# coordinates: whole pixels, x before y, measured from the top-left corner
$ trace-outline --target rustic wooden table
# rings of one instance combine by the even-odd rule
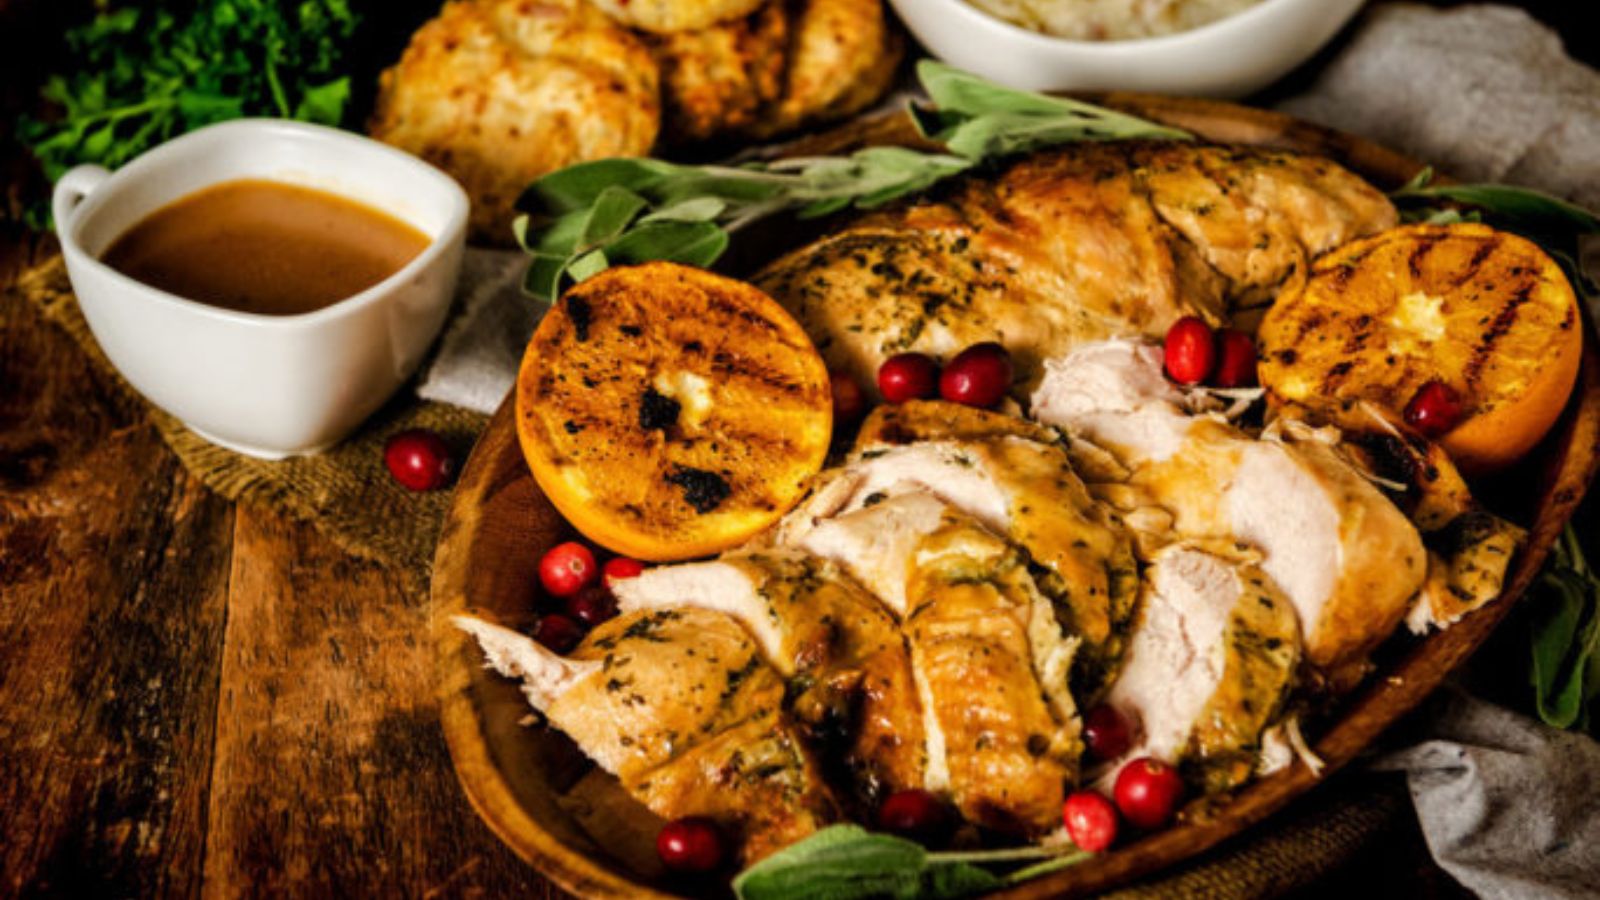
[[[185,471],[138,409],[122,405],[68,337],[27,305],[7,300],[3,289],[43,248],[17,231],[0,231],[0,811],[0,896],[477,895],[561,895],[503,847],[473,813],[458,788],[436,718],[424,585],[409,585],[397,573],[349,558],[313,528],[258,507],[221,501]],[[1454,894],[1454,883],[1429,865],[1413,823],[1327,888],[1331,894],[1382,877],[1386,893]],[[21,83],[0,51],[0,100],[16,98]],[[0,0],[0,32],[12,6],[37,14],[43,2]],[[17,169],[0,167],[0,184],[13,185]]]

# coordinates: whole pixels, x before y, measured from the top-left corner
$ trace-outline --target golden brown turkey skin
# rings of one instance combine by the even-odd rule
[[[1040,835],[1059,824],[1065,785],[1076,778],[1081,745],[1073,702],[1065,687],[1065,670],[1076,643],[1062,639],[1047,600],[1034,590],[1020,554],[963,514],[948,512],[939,528],[920,542],[906,588],[910,608],[904,622],[931,736],[928,787],[948,794],[967,820],[995,830]],[[1054,691],[1041,675],[1059,675]]]
[[[690,607],[727,613],[746,627],[776,670],[788,680],[788,706],[797,725],[817,749],[825,769],[841,767],[854,797],[870,807],[884,794],[923,786],[926,764],[922,714],[912,676],[909,654],[898,623],[878,601],[825,560],[780,550],[733,553],[718,560],[653,568],[614,587],[622,612]]]
[[[783,708],[784,681],[764,659],[759,646],[735,620],[718,612],[687,608],[630,613],[601,624],[568,658],[579,663],[599,662],[599,671],[564,690],[545,711],[550,720],[617,775],[627,789],[663,818],[709,814],[742,839],[742,860],[751,862],[810,834],[837,815],[833,796]]]
[[[1160,336],[1181,315],[1198,314],[1214,322],[1271,297],[1285,281],[1302,277],[1312,257],[1343,242],[1393,225],[1396,213],[1382,193],[1328,160],[1274,151],[1181,143],[1083,144],[1031,155],[990,176],[963,178],[932,198],[864,217],[853,225],[779,259],[756,277],[757,283],[798,316],[831,366],[870,386],[883,359],[901,351],[918,351],[945,358],[974,343],[998,339],[1012,352],[1024,388],[1036,381],[1041,362],[1086,341],[1134,335]]]

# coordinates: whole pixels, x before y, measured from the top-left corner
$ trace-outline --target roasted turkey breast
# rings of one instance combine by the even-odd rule
[[[477,638],[490,665],[503,676],[520,680],[527,700],[636,797],[663,819],[705,814],[736,830],[745,863],[752,862],[811,833],[838,815],[835,800],[806,744],[783,707],[785,683],[746,630],[730,616],[709,610],[687,608],[637,611],[600,624],[568,657],[557,655],[522,634],[479,619],[461,616],[454,623]]]
[[[844,770],[857,799],[869,808],[884,794],[923,786],[926,763],[922,715],[912,677],[909,653],[897,621],[879,601],[825,560],[790,551],[763,550],[734,553],[718,560],[649,569],[638,577],[617,582],[614,588],[622,612],[692,606],[727,613],[746,627],[761,645],[767,659],[789,683],[790,708],[827,763]]]
[[[1180,316],[1193,313],[1217,323],[1238,307],[1264,302],[1287,280],[1303,277],[1311,257],[1351,239],[1391,226],[1397,214],[1384,196],[1364,181],[1326,159],[1265,150],[1182,143],[1117,143],[1037,152],[994,174],[961,179],[929,198],[870,215],[771,264],[755,281],[798,316],[831,366],[869,385],[886,357],[909,349],[945,357],[976,342],[998,340],[1012,352],[1024,388],[1036,382],[1042,362],[1085,341],[1132,335],[1160,336]]]
[[[1423,582],[1427,557],[1418,531],[1397,507],[1341,455],[1323,441],[1287,433],[1273,439],[1257,439],[1212,415],[1190,415],[1181,393],[1161,375],[1161,348],[1129,340],[1089,344],[1050,364],[1031,404],[1037,420],[1066,428],[1078,455],[1108,454],[1110,466],[1084,465],[1099,479],[1129,489],[1124,504],[1150,503],[1169,513],[1171,533],[1180,538],[1234,540],[1263,553],[1262,568],[1293,602],[1304,630],[1307,661],[1326,673],[1357,664],[1402,621]]]
[[[1226,789],[1244,781],[1255,768],[1262,734],[1277,716],[1290,689],[1300,653],[1300,632],[1293,606],[1266,574],[1251,562],[1230,560],[1178,544],[1163,550],[1147,573],[1138,622],[1129,643],[1126,662],[1106,701],[1134,725],[1136,738],[1123,760],[1149,755],[1184,767],[1186,774],[1210,790]],[[1107,778],[1113,780],[1121,759],[1108,766]]]
[[[1075,663],[1072,685],[1079,696],[1091,702],[1114,673],[1138,591],[1131,537],[1105,506],[1094,501],[1052,431],[1013,417],[938,401],[921,401],[903,405],[882,405],[864,422],[853,453],[787,520],[782,531],[792,539],[815,522],[870,506],[911,488],[924,491],[970,516],[1027,552],[1039,589],[1050,598],[1065,630],[1084,643]]]

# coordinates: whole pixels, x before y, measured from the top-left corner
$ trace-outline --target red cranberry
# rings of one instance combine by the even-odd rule
[[[1116,809],[1108,799],[1093,790],[1081,790],[1070,794],[1065,800],[1063,807],[1063,822],[1070,838],[1080,849],[1093,853],[1103,852],[1115,842],[1118,829],[1118,819]]]
[[[571,596],[595,581],[598,574],[595,558],[589,548],[578,542],[570,541],[558,545],[546,553],[540,561],[539,576],[545,589],[551,596],[564,597]]]
[[[1164,826],[1173,816],[1184,791],[1182,780],[1175,769],[1165,762],[1149,757],[1142,757],[1128,763],[1118,774],[1113,791],[1117,807],[1128,821],[1141,828],[1154,829]]]
[[[393,435],[386,443],[384,454],[385,464],[395,480],[408,489],[415,491],[425,491],[440,488],[449,481],[454,465],[448,446],[438,434],[424,429],[409,429]]]
[[[1178,320],[1169,330],[1165,338],[1164,357],[1166,373],[1176,382],[1191,385],[1203,383],[1211,372],[1215,363],[1216,351],[1212,330],[1203,320],[1193,316],[1187,316]]]
[[[556,653],[564,654],[576,647],[583,637],[583,628],[570,617],[559,613],[550,613],[541,617],[536,625],[533,636],[535,640]]]
[[[1217,362],[1213,382],[1217,387],[1226,388],[1249,387],[1255,385],[1257,380],[1257,359],[1255,343],[1251,336],[1235,329],[1222,329],[1217,332]]]
[[[1436,380],[1423,384],[1404,409],[1405,422],[1428,438],[1437,438],[1451,431],[1460,422],[1464,410],[1458,394],[1446,384]]]
[[[608,589],[599,585],[592,585],[584,588],[567,600],[566,608],[568,615],[584,625],[591,628],[615,616],[618,610],[616,600]]]
[[[932,358],[920,353],[902,353],[889,358],[880,368],[877,377],[879,389],[887,402],[897,404],[912,400],[933,398],[936,394],[939,378],[937,365]]]
[[[612,588],[616,582],[637,577],[643,572],[644,566],[640,561],[626,557],[617,557],[607,561],[602,568],[602,583],[608,588]]]
[[[838,423],[851,423],[862,417],[867,410],[867,400],[864,392],[856,380],[846,373],[835,372],[830,374],[830,382],[834,421]]]
[[[938,845],[948,838],[955,823],[953,814],[947,804],[934,795],[924,790],[913,789],[890,794],[879,807],[876,818],[879,829],[914,840],[928,846]]]
[[[669,868],[680,872],[705,873],[713,871],[720,867],[725,855],[723,838],[715,823],[710,818],[695,816],[674,820],[662,828],[657,837],[656,846],[661,861]]]
[[[939,388],[941,396],[948,401],[981,408],[993,407],[1003,399],[1011,385],[1013,369],[1009,355],[1000,344],[987,342],[971,346],[956,356],[945,368],[940,378]]]
[[[1113,707],[1107,704],[1100,704],[1089,710],[1084,716],[1083,733],[1088,752],[1095,759],[1101,761],[1115,760],[1127,752],[1131,743],[1130,730],[1126,719]]]

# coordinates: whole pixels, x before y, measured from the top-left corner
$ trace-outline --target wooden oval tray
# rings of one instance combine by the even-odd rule
[[[481,816],[512,849],[565,889],[586,897],[671,897],[652,845],[661,821],[625,794],[615,779],[593,767],[564,735],[532,722],[531,710],[514,684],[486,670],[476,643],[450,623],[451,615],[470,613],[513,625],[532,622],[538,559],[545,550],[573,533],[540,492],[520,454],[509,396],[490,422],[464,469],[436,552],[431,619],[443,726],[462,786]],[[1503,477],[1520,507],[1500,511],[1529,526],[1530,536],[1499,599],[1443,632],[1413,642],[1399,637],[1380,669],[1343,703],[1339,716],[1315,735],[1314,749],[1332,771],[1350,760],[1390,725],[1420,702],[1486,639],[1536,576],[1553,541],[1578,505],[1600,461],[1600,360],[1588,330],[1579,387],[1555,431],[1528,461]],[[1191,820],[1071,868],[1008,890],[1007,898],[1081,895],[1139,878],[1204,851],[1268,816],[1317,784],[1318,776],[1299,764],[1253,783]],[[1421,164],[1370,143],[1272,113],[1211,101],[1114,94],[1097,101],[1189,130],[1208,139],[1291,149],[1330,156],[1385,189],[1405,182]],[[860,121],[785,149],[795,155],[845,150],[869,143],[917,143],[903,114]],[[747,245],[738,256],[753,266],[770,248],[752,255]]]

